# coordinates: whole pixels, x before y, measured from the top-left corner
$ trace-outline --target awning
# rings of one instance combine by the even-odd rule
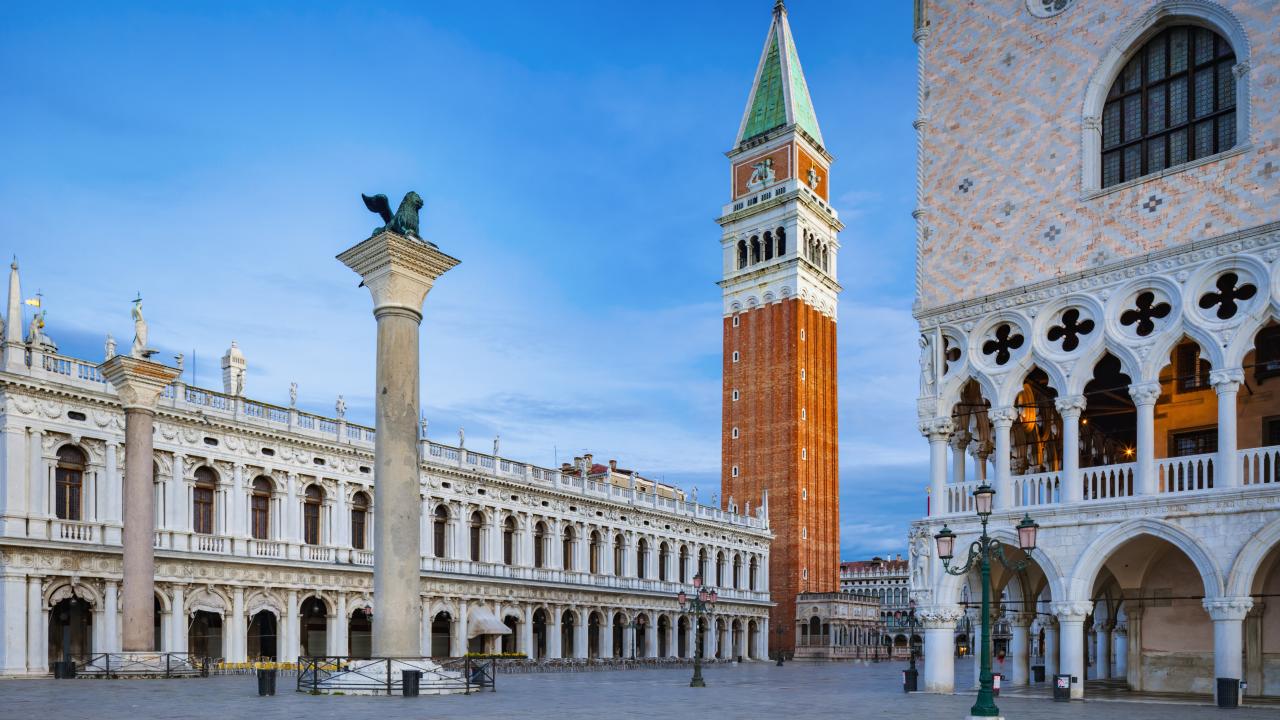
[[[511,634],[511,629],[500,618],[483,606],[478,606],[473,608],[468,608],[468,639],[486,635],[494,635]]]

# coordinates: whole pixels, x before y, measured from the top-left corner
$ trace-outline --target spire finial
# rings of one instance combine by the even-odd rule
[[[773,11],[774,15],[781,15],[786,13],[786,10],[784,0],[776,0],[774,6]]]

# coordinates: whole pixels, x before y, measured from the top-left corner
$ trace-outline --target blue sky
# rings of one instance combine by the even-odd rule
[[[499,433],[504,454],[547,465],[587,451],[709,495],[718,492],[720,412],[719,208],[729,199],[727,162],[770,18],[771,0],[691,3],[553,2],[3,4],[0,16],[0,236],[21,262],[25,293],[44,292],[50,334],[68,353],[97,359],[108,330],[125,345],[132,334],[127,301],[143,293],[154,346],[195,356],[199,384],[217,387],[218,359],[234,338],[249,359],[248,395],[283,405],[295,380],[303,407],[328,413],[341,392],[353,419],[371,421],[374,331],[368,294],[334,257],[378,224],[360,203],[360,192],[421,193],[423,235],[463,261],[428,296],[423,327],[423,400],[434,440],[455,441],[458,427],[483,448]],[[790,1],[790,19],[824,136],[834,156],[831,198],[844,219],[839,333],[842,543],[845,558],[902,550],[907,522],[923,512],[928,450],[915,428],[916,369],[912,295],[915,65],[908,3]]]

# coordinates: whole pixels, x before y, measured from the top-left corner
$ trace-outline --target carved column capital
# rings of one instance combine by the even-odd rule
[[[925,630],[935,629],[954,629],[957,623],[964,615],[963,609],[958,606],[950,605],[935,605],[933,606],[925,606],[917,609],[915,616]]]
[[[988,417],[993,426],[998,427],[1009,427],[1018,418],[1019,414],[1016,408],[1011,406],[993,408],[988,411]]]
[[[161,364],[129,356],[117,355],[100,365],[99,369],[116,390],[125,410],[135,409],[154,412],[158,398],[163,391],[179,374],[177,370]]]
[[[1207,598],[1202,601],[1203,606],[1210,615],[1212,620],[1217,621],[1243,620],[1253,605],[1253,599],[1247,596],[1233,597]]]
[[[1085,116],[1082,123],[1085,130],[1100,132],[1101,130],[1101,120],[1100,116],[1093,115],[1089,116]]]
[[[932,442],[940,440],[946,440],[955,430],[955,425],[951,418],[945,417],[943,418],[935,418],[921,421],[918,426],[921,433]]]
[[[1011,627],[1029,627],[1036,617],[1035,613],[1031,612],[1007,612],[1004,617],[1009,621]]]
[[[1233,66],[1232,71],[1236,78],[1241,78],[1248,74],[1250,70],[1250,64],[1246,61],[1242,61]]]
[[[1055,407],[1060,414],[1064,416],[1079,416],[1086,409],[1087,403],[1085,396],[1081,395],[1059,397],[1055,399]]]
[[[1074,621],[1079,622],[1084,620],[1093,611],[1093,603],[1086,601],[1079,601],[1075,602],[1055,602],[1050,605],[1051,612],[1057,617],[1059,621]]]
[[[338,255],[338,259],[362,277],[364,285],[370,290],[374,303],[374,314],[405,314],[420,322],[423,303],[427,294],[438,277],[458,264],[459,260],[445,254],[432,244],[390,232],[383,231],[367,239]]]
[[[1154,382],[1137,383],[1130,385],[1128,391],[1135,404],[1140,406],[1145,405],[1154,405],[1157,401],[1161,393],[1161,387],[1159,382]]]
[[[962,430],[953,434],[950,441],[952,448],[962,450],[968,448],[973,439],[972,435],[967,431]]]
[[[1228,369],[1215,370],[1211,371],[1209,377],[1210,383],[1219,395],[1228,392],[1236,392],[1244,380],[1244,372],[1242,368],[1226,368]]]

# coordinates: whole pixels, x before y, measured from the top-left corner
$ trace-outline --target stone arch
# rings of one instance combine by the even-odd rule
[[[1222,596],[1223,578],[1217,563],[1203,545],[1185,530],[1169,522],[1152,518],[1143,518],[1124,522],[1096,538],[1083,550],[1067,581],[1068,594],[1055,596],[1069,601],[1088,601],[1092,592],[1094,580],[1112,554],[1122,546],[1139,535],[1148,535],[1166,541],[1184,553],[1198,570],[1204,585],[1206,600]]]
[[[1135,378],[1135,382],[1158,382],[1160,374],[1172,361],[1172,353],[1184,337],[1196,343],[1214,371],[1225,368],[1224,349],[1217,339],[1208,331],[1189,321],[1184,321],[1162,333],[1153,344],[1144,362],[1143,373],[1141,380]]]
[[[265,610],[275,615],[278,620],[283,614],[282,609],[284,605],[273,593],[267,590],[255,590],[246,596],[244,605],[247,617],[251,618]]]
[[[1265,525],[1255,533],[1251,534],[1234,558],[1225,586],[1226,590],[1225,594],[1229,596],[1247,596],[1251,594],[1258,570],[1271,552],[1280,542],[1280,518]]]
[[[456,606],[452,601],[442,598],[437,598],[430,603],[429,610],[429,616],[433,618],[442,612],[447,613],[452,618],[457,618],[458,614]]]
[[[231,603],[228,597],[217,589],[209,586],[194,588],[185,600],[185,610],[189,616],[201,611],[208,612],[225,617],[230,614]]]
[[[1237,59],[1237,64],[1249,68],[1251,51],[1248,35],[1234,14],[1219,4],[1208,0],[1165,0],[1152,7],[1139,18],[1117,33],[1108,44],[1085,89],[1082,97],[1081,188],[1085,193],[1101,188],[1101,118],[1107,96],[1113,83],[1132,56],[1142,49],[1146,41],[1169,25],[1184,23],[1197,24],[1215,31],[1230,43]],[[1247,146],[1250,141],[1249,82],[1248,71],[1238,74],[1236,89],[1237,105],[1237,147]]]
[[[84,583],[78,578],[59,579],[49,584],[45,589],[44,593],[43,608],[49,608],[74,596],[96,608],[103,607],[102,598],[99,592],[90,585]]]
[[[937,411],[940,416],[949,417],[954,406],[961,401],[964,388],[971,380],[977,384],[982,397],[992,403],[992,407],[997,407],[996,401],[999,396],[999,390],[997,384],[986,374],[971,368],[967,373],[947,382],[940,394]]]
[[[1009,371],[1002,384],[996,397],[992,399],[993,407],[1007,407],[1015,404],[1017,396],[1022,390],[1027,378],[1034,370],[1039,369],[1045,373],[1048,378],[1048,385],[1057,392],[1059,397],[1065,396],[1070,385],[1057,362],[1043,356],[1034,349],[1019,360],[1015,367]]]
[[[1229,343],[1223,351],[1224,363],[1222,369],[1243,367],[1245,358],[1256,349],[1256,338],[1259,332],[1273,322],[1280,322],[1280,315],[1272,303],[1267,303],[1249,314],[1234,332]]]
[[[1106,355],[1110,354],[1118,360],[1123,374],[1128,375],[1134,383],[1142,382],[1142,362],[1130,347],[1111,335],[1107,335],[1102,342],[1091,346],[1077,359],[1069,373],[1070,377],[1067,396],[1075,396],[1082,395],[1087,384],[1093,379],[1096,367]]]

